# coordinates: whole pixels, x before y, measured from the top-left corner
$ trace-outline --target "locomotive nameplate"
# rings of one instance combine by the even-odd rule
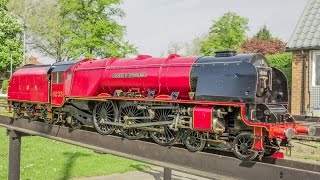
[[[147,77],[147,73],[143,72],[141,73],[116,73],[112,74],[112,78],[136,78]]]

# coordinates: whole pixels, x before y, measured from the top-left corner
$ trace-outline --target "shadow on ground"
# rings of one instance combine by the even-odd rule
[[[67,152],[69,153],[63,153],[64,156],[66,156],[67,164],[66,162],[64,169],[63,167],[64,171],[62,174],[64,175],[59,179],[64,180],[70,179],[71,172],[74,166],[74,164],[79,157],[83,157],[88,156],[90,155],[88,154],[78,152],[72,153]]]

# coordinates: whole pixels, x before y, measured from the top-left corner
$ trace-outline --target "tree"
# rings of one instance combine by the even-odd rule
[[[278,39],[266,40],[259,39],[254,37],[254,38],[249,39],[244,42],[243,43],[241,46],[241,50],[239,50],[243,53],[255,53],[270,54],[281,53],[285,51],[285,43]]]
[[[185,46],[184,55],[187,56],[199,56],[203,55],[201,51],[201,46],[204,41],[207,37],[206,35],[201,35],[196,37],[190,42],[186,42],[184,46]]]
[[[182,56],[201,56],[202,54],[200,51],[201,47],[201,43],[203,42],[206,37],[206,35],[199,35],[201,36],[197,36],[189,42],[177,42],[173,41],[169,43],[167,51],[167,53],[162,52],[164,53],[160,54],[163,56],[168,55],[173,53],[178,54]]]
[[[265,40],[272,40],[273,38],[271,33],[267,28],[265,24],[261,29],[260,27],[260,29],[254,37],[258,39]]]
[[[46,0],[38,3],[37,7],[32,9],[32,16],[29,17],[28,27],[31,32],[31,38],[32,42],[31,46],[45,55],[47,55],[53,58],[57,61],[69,60],[68,51],[70,50],[67,48],[65,48],[66,42],[68,38],[66,34],[61,30],[64,25],[62,20],[64,17],[60,15],[60,5],[58,1]]]
[[[29,45],[30,49],[34,49],[41,52],[41,53],[54,59],[57,61],[67,60],[68,58],[67,54],[68,50],[64,48],[64,45],[67,37],[62,33],[61,28],[63,26],[62,22],[62,18],[64,18],[60,16],[60,5],[58,1],[54,0],[40,0],[42,1],[34,0],[10,0],[8,5],[8,9],[13,13],[18,16],[25,29],[27,44]]]
[[[45,55],[53,58],[57,61],[61,61],[86,57],[98,56],[102,57],[117,56],[123,56],[135,52],[135,48],[130,44],[124,40],[125,27],[118,24],[115,19],[124,17],[123,11],[117,7],[121,0],[32,0],[10,0],[8,7],[10,11],[17,15],[26,29],[27,39],[27,43],[30,48],[39,51]]]
[[[183,49],[183,43],[179,42],[176,42],[172,41],[171,43],[170,41],[167,52],[168,56],[170,54],[181,54]]]
[[[0,0],[0,68],[1,76],[3,77],[6,73],[9,68],[10,70],[10,59],[12,55],[13,63],[13,68],[14,68],[20,65],[22,61],[23,57],[22,56],[23,52],[22,51],[22,43],[20,39],[19,40],[19,35],[22,31],[22,28],[17,19],[17,18],[10,14],[7,10],[6,6],[8,2],[8,0]]]
[[[208,35],[208,37],[202,44],[201,48],[201,52],[206,55],[210,55],[214,54],[215,51],[219,50],[234,49],[238,49],[243,41],[246,39],[246,32],[248,29],[248,19],[237,15],[236,13],[228,12],[216,21],[214,21],[212,26],[210,27],[210,31]]]
[[[125,27],[117,23],[116,20],[125,16],[124,12],[117,6],[120,4],[120,0],[59,0],[61,6],[61,10],[60,14],[63,18],[63,22],[62,33],[68,37],[67,41],[64,47],[68,50],[68,55],[74,58],[78,58],[82,56],[89,57],[108,57],[113,56],[118,57],[122,57],[128,54],[135,53],[136,51],[135,47],[126,41],[124,39],[125,31]]]
[[[277,38],[274,38],[271,33],[266,27],[267,26],[263,26],[257,33],[253,38],[248,39],[241,44],[241,50],[239,50],[243,53],[255,53],[270,54],[281,53],[285,51],[285,46],[286,44],[284,42]]]

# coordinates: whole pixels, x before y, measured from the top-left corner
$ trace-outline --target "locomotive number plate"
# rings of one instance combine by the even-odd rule
[[[52,93],[52,97],[63,97],[63,92],[61,91],[53,91]]]
[[[116,73],[112,74],[112,78],[136,78],[147,77],[147,73],[143,72],[141,73]]]

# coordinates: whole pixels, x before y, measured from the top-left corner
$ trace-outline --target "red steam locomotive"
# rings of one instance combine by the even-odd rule
[[[289,145],[292,137],[296,134],[315,134],[315,127],[303,127],[295,121],[286,108],[288,104],[288,90],[286,76],[279,70],[271,66],[262,54],[241,54],[237,55],[235,51],[221,51],[212,56],[196,58],[192,57],[181,57],[175,53],[166,58],[155,58],[148,55],[140,55],[135,58],[110,58],[98,60],[86,59],[79,61],[66,61],[44,66],[27,65],[19,69],[13,74],[9,83],[8,97],[9,107],[14,113],[16,119],[25,116],[31,120],[40,119],[47,123],[65,123],[76,129],[82,126],[91,126],[104,135],[115,133],[120,133],[126,138],[135,140],[146,137],[150,137],[158,144],[166,146],[181,142],[191,151],[200,151],[206,146],[217,146],[232,150],[238,158],[245,160],[251,160],[258,156],[270,155],[278,151],[281,145]]]

